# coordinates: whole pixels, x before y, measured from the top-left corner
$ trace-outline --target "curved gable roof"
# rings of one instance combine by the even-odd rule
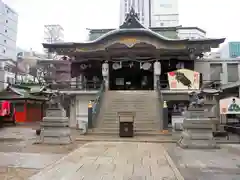
[[[112,37],[115,36],[127,34],[130,35],[137,35],[135,34],[151,36],[160,40],[167,41],[188,41],[188,39],[171,39],[164,36],[149,29],[141,28],[131,28],[129,29],[116,29],[109,32],[92,41],[86,42],[84,43],[96,43]]]
[[[94,40],[85,42],[77,43],[72,42],[66,43],[65,43],[43,44],[44,48],[56,48],[60,47],[62,48],[77,45],[88,45],[100,43],[109,39],[111,39],[116,36],[121,36],[125,35],[130,36],[135,36],[140,35],[152,37],[161,41],[170,42],[185,42],[190,44],[195,43],[210,43],[213,41],[218,44],[222,43],[226,39],[201,39],[197,40],[181,39],[174,39],[168,38],[145,27],[140,23],[138,17],[137,12],[136,14],[133,8],[132,8],[129,13],[126,17],[125,21],[123,23],[118,29],[112,30],[106,33]]]

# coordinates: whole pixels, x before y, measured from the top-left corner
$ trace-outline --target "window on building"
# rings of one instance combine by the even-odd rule
[[[4,48],[2,52],[5,53],[6,53],[6,50]]]
[[[131,3],[132,2],[128,1],[128,11],[131,7]]]
[[[7,23],[8,23],[8,20],[4,21]]]
[[[5,34],[6,33],[9,31],[5,30]]]
[[[164,26],[164,23],[160,23],[160,26]]]
[[[135,0],[132,0],[132,7],[136,8],[135,7]]]
[[[4,43],[7,43],[6,39],[5,41],[4,39]]]

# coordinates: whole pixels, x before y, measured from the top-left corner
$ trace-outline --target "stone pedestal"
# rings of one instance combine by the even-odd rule
[[[193,149],[213,149],[218,148],[215,141],[212,133],[214,124],[218,122],[216,121],[211,119],[211,114],[210,112],[206,112],[203,108],[193,108],[188,110],[185,114],[185,118],[183,122],[183,130],[181,138],[178,143],[180,147],[184,148]]]
[[[67,116],[66,118],[66,113],[64,109],[58,108],[49,108],[46,113],[46,117],[43,118],[41,125],[41,129],[40,140],[42,143],[55,144],[68,144],[72,142],[70,134],[69,122],[69,118]]]

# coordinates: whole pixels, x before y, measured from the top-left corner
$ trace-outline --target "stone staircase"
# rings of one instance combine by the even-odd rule
[[[93,131],[94,133],[107,134],[118,134],[119,130],[119,121],[117,117],[117,112],[126,111],[132,111],[136,113],[136,115],[134,123],[134,127],[135,135],[154,135],[160,132],[160,115],[159,106],[158,95],[156,91],[107,91],[105,93],[101,109],[100,110],[99,116],[97,120],[99,125]]]

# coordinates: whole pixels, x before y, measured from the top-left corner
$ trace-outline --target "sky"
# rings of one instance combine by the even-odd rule
[[[120,14],[120,0],[2,0],[9,5],[19,14],[18,37],[17,43],[18,47],[28,50],[31,48],[35,51],[42,51],[42,44],[44,37],[44,25],[49,24],[60,24],[64,29],[64,36],[65,41],[74,42],[85,41],[87,37],[87,32],[86,28],[116,28],[119,26]],[[207,37],[216,38],[226,37],[228,41],[240,41],[240,22],[239,24],[240,15],[239,11],[240,5],[240,0],[179,0],[179,11],[180,25],[187,26],[197,26],[207,31]]]

